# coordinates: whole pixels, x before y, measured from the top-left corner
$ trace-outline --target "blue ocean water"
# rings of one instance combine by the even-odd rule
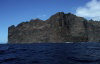
[[[0,47],[0,64],[100,64],[100,43],[96,43],[84,42],[79,43],[75,42],[77,43],[57,43],[59,44],[55,43],[51,44],[51,43],[33,44],[1,44]]]

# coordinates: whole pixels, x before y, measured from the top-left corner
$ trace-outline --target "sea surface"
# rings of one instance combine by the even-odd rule
[[[78,42],[74,43],[62,43],[56,44],[58,43],[53,44],[52,42],[52,44],[50,43],[34,44],[1,44],[0,47],[0,64],[100,64],[100,43],[98,43],[92,42],[94,43],[87,42],[83,42],[79,43],[81,42],[77,43]]]

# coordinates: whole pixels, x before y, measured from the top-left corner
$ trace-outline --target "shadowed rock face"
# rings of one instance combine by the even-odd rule
[[[8,43],[36,43],[34,42],[38,43],[49,42],[54,42],[52,43],[56,42],[60,43],[61,42],[99,42],[100,40],[100,34],[99,36],[100,30],[100,22],[91,20],[89,21],[81,17],[77,17],[77,16],[70,13],[66,14],[62,12],[59,12],[57,13],[52,16],[47,20],[44,21],[39,19],[31,20],[28,22],[23,22],[21,23],[17,26],[16,27],[13,25],[8,28]]]

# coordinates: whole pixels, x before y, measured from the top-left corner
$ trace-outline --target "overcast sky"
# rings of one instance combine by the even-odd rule
[[[6,43],[8,39],[7,40],[8,34],[8,27],[12,25],[16,25],[24,21],[27,21],[35,18],[39,18],[43,20],[48,19],[49,17],[57,12],[62,12],[62,11],[66,13],[70,12],[79,16],[85,17],[86,18],[90,18],[96,20],[100,20],[100,0],[0,0],[0,43]]]

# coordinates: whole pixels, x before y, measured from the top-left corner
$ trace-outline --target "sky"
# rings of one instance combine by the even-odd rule
[[[8,39],[8,27],[12,25],[16,25],[22,22],[28,21],[32,19],[39,18],[43,20],[46,20],[47,19],[52,15],[58,12],[63,12],[67,13],[70,12],[77,15],[77,16],[81,16],[86,18],[90,18],[95,20],[99,20],[100,16],[100,11],[99,13],[100,9],[99,7],[100,5],[100,0],[0,0],[0,42],[1,44],[6,43],[7,43]]]

